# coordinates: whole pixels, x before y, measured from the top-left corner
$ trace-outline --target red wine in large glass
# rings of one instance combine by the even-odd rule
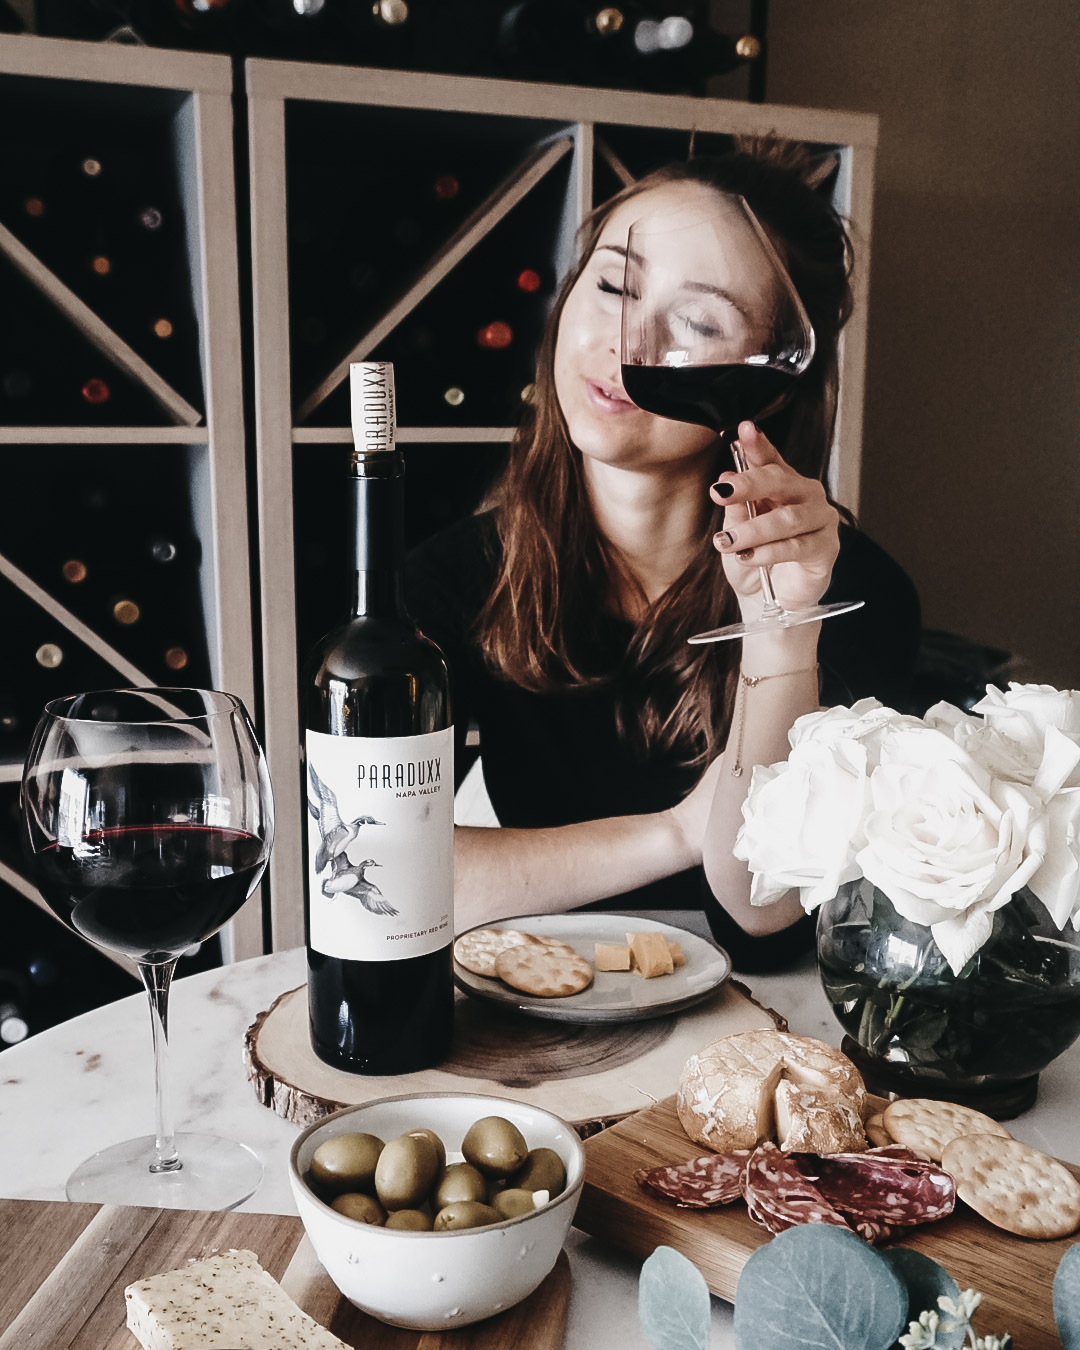
[[[621,368],[623,385],[631,400],[645,411],[674,420],[703,425],[722,435],[741,474],[747,467],[737,435],[738,424],[777,410],[814,359],[815,337],[806,310],[779,256],[744,198],[702,187],[700,204],[690,211],[684,203],[656,208],[631,226],[627,240],[621,318]],[[777,600],[768,566],[759,567],[761,603],[760,616],[689,637],[691,644],[743,638],[816,621],[860,607],[861,600],[787,609]],[[749,502],[746,511],[754,517],[756,504]]]
[[[150,687],[139,689],[107,689],[65,696],[48,703],[35,728],[21,780],[23,846],[33,875],[53,910],[82,938],[135,960],[149,997],[155,1058],[156,1133],[107,1147],[83,1162],[67,1180],[66,1194],[73,1201],[199,1209],[228,1209],[252,1195],[262,1177],[262,1163],[246,1146],[202,1132],[175,1133],[167,1087],[168,995],[177,960],[188,947],[209,937],[234,916],[255,889],[268,860],[274,833],[273,801],[265,762],[246,710],[234,695],[207,689]]]
[[[348,1072],[384,1075],[404,1073],[439,1063],[449,1053],[453,1018],[453,737],[448,667],[440,649],[418,631],[403,605],[403,460],[395,445],[393,369],[387,362],[364,362],[350,368],[355,449],[350,480],[353,512],[354,569],[351,613],[314,647],[303,681],[308,821],[307,876],[308,992],[311,1045],[321,1059]]]
[[[632,401],[643,409],[674,420],[703,425],[719,432],[737,426],[742,419],[756,420],[780,405],[792,389],[793,375],[787,370],[746,364],[685,366],[652,366],[623,364],[622,385]]]
[[[264,867],[265,849],[262,839],[242,831],[200,824],[165,824],[121,827],[88,832],[76,845],[51,844],[38,854],[34,871],[40,890],[52,909],[83,937],[139,961],[158,962],[182,955],[187,948],[208,938],[235,914],[252,890]]]

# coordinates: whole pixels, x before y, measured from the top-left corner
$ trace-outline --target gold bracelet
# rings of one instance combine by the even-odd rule
[[[735,730],[736,734],[735,745],[735,759],[730,771],[732,777],[742,777],[744,769],[741,762],[743,731],[745,717],[743,689],[752,688],[764,681],[772,679],[819,672],[819,663],[813,665],[796,670],[753,676],[740,672],[734,711]]]

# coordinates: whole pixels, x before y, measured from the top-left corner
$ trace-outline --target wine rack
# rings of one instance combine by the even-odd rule
[[[0,143],[0,441],[6,473],[0,511],[0,773],[6,796],[0,831],[0,882],[46,909],[21,867],[15,836],[14,793],[30,732],[42,704],[63,693],[108,684],[204,683],[235,692],[255,711],[249,566],[230,62],[228,58],[20,35],[0,42],[0,123],[19,132]],[[245,908],[222,937],[227,959],[263,951],[261,912],[256,902]]]
[[[347,604],[347,525],[341,484],[350,442],[346,381],[349,361],[371,358],[395,361],[413,539],[476,506],[504,454],[530,383],[535,348],[555,287],[573,259],[575,230],[593,204],[654,167],[687,154],[692,132],[698,154],[724,149],[734,134],[769,134],[810,144],[831,170],[824,186],[850,221],[856,253],[856,310],[842,341],[841,396],[832,488],[845,504],[857,508],[866,328],[866,287],[877,118],[736,102],[250,59],[247,65],[255,355],[255,412],[265,739],[278,805],[278,835],[270,870],[272,943],[278,949],[303,942],[302,795],[299,771],[298,660]]]

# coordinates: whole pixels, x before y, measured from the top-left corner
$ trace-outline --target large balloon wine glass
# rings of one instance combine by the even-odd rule
[[[765,231],[741,196],[716,192],[714,209],[687,220],[683,212],[657,211],[632,225],[628,238],[622,308],[621,357],[623,385],[632,402],[648,412],[714,429],[730,447],[739,473],[748,467],[736,433],[740,420],[755,420],[781,407],[814,356],[814,334],[803,305]],[[691,644],[739,638],[815,621],[861,607],[862,601],[830,603],[788,610],[777,601],[768,566],[760,570],[763,605],[760,617],[691,636]]]
[[[149,997],[155,1060],[156,1134],[113,1145],[82,1163],[67,1181],[70,1200],[175,1208],[228,1209],[250,1197],[262,1177],[262,1163],[246,1146],[203,1133],[175,1134],[167,1083],[168,993],[177,961],[187,948],[210,937],[239,910],[258,884],[271,852],[274,824],[271,788],[263,755],[242,702],[228,693],[187,688],[103,690],[69,696],[48,704],[35,729],[22,779],[23,842],[39,889],[56,914],[83,938],[135,960]]]

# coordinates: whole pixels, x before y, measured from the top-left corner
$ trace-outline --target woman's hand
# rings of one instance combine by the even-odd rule
[[[761,594],[759,566],[770,566],[773,585],[779,602],[786,608],[802,608],[818,603],[828,586],[839,549],[838,511],[828,502],[822,482],[797,474],[753,423],[746,420],[739,425],[739,440],[748,466],[745,472],[728,471],[720,474],[718,483],[732,489],[726,497],[714,486],[709,490],[713,500],[725,508],[724,529],[714,537],[714,545],[722,555],[725,572],[748,618],[746,605]],[[755,504],[757,515],[751,519],[745,503]]]

